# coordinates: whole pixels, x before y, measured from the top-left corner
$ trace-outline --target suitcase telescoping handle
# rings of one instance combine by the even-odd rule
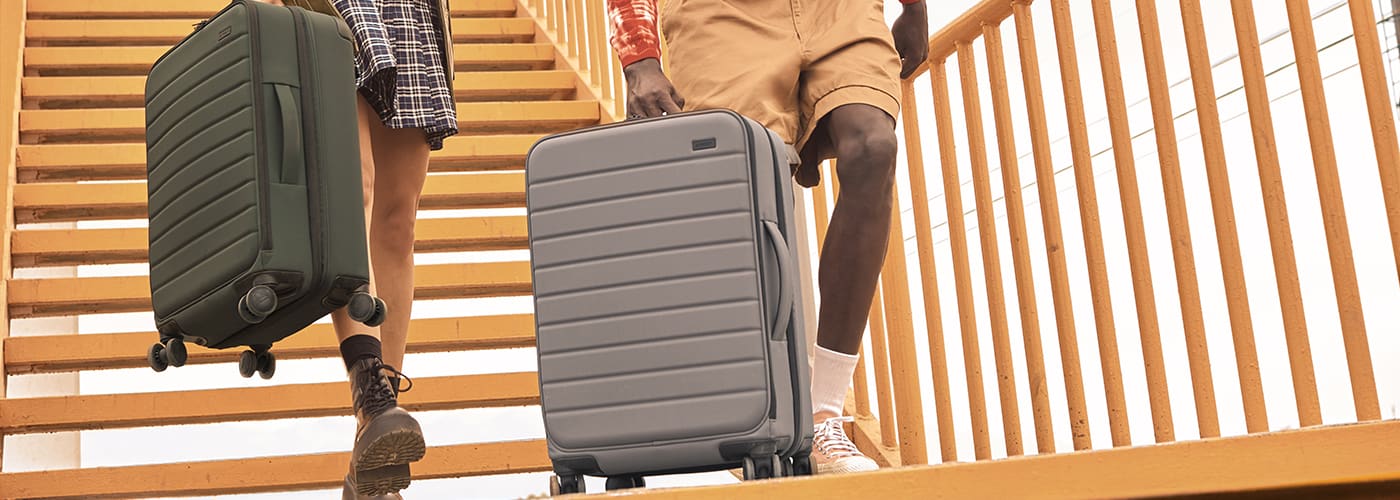
[[[779,270],[779,289],[778,314],[771,332],[771,340],[776,341],[784,340],[787,336],[787,331],[791,322],[791,316],[793,312],[793,290],[796,285],[792,282],[796,277],[789,251],[789,247],[783,236],[779,227],[774,221],[762,221],[769,239],[774,244]]]

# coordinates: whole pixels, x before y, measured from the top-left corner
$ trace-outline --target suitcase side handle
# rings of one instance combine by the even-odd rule
[[[294,171],[294,166],[300,167],[304,159],[304,153],[302,141],[302,129],[296,106],[289,85],[273,84],[274,94],[278,103],[281,118],[280,123],[282,135],[282,143],[283,153],[276,178],[278,183],[303,185],[302,169],[297,167]]]
[[[767,231],[768,239],[773,243],[778,263],[779,285],[778,315],[771,333],[771,341],[785,340],[787,336],[787,331],[790,326],[794,300],[793,293],[795,275],[788,245],[778,225],[774,221],[763,220],[762,222]]]

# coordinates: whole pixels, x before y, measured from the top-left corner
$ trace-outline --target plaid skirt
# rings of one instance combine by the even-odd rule
[[[332,0],[335,7],[351,29],[357,48],[356,63],[358,88],[386,126],[392,128],[420,128],[424,130],[431,150],[440,150],[444,139],[458,132],[455,103],[449,74],[444,61],[445,42],[442,29],[437,25],[439,3],[435,0]]]

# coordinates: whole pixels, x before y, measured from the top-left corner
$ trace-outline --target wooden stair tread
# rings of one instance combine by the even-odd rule
[[[51,222],[93,220],[144,219],[148,217],[147,206],[147,187],[144,181],[114,183],[39,183],[17,184],[14,191],[16,223]],[[432,175],[426,179],[419,207],[426,210],[519,207],[525,206],[524,174],[517,172],[493,172],[470,174]]]
[[[347,381],[324,383],[288,384],[268,386],[201,390],[5,399],[0,408],[0,431],[3,435],[214,423],[234,421],[253,421],[350,415],[352,410]],[[538,384],[536,374],[529,372],[418,378],[413,380],[413,389],[398,396],[400,405],[408,411],[424,411],[538,405]]]
[[[12,261],[15,268],[59,266],[121,264],[146,262],[149,240],[146,228],[114,228],[110,229],[20,229],[15,231],[12,240]],[[416,223],[416,252],[454,252],[523,249],[527,247],[527,228],[524,216],[502,216],[495,217],[435,218],[421,219]]]
[[[100,496],[153,497],[275,492],[321,489],[340,489],[349,459],[348,451],[315,454],[116,467],[100,467],[0,474],[0,498],[91,498]],[[423,460],[412,465],[413,479],[420,480],[550,471],[551,465],[544,440],[527,440],[489,443],[479,443],[429,447]]]
[[[168,50],[168,46],[106,47],[77,47],[25,47],[24,52],[24,62],[27,69],[36,71],[57,70],[67,73],[95,70],[116,71],[134,75],[148,73],[152,64]],[[546,69],[553,66],[555,55],[554,45],[546,43],[511,43],[503,44],[483,43],[479,44],[456,44],[453,51],[455,66],[458,71],[500,69]]]
[[[25,33],[29,42],[94,45],[99,44],[154,44],[173,45],[191,34],[194,26],[207,17],[192,16],[185,18],[153,19],[36,19],[27,21]],[[528,42],[535,38],[535,25],[533,19],[499,17],[495,18],[467,18],[453,19],[452,24],[453,41],[457,43],[470,42],[495,42],[499,43]]]
[[[8,283],[9,307],[11,318],[46,317],[91,314],[150,311],[150,283],[147,275],[135,276],[14,279]],[[528,296],[532,291],[529,262],[516,262],[422,265],[415,267],[415,300],[516,296]]]
[[[104,334],[58,335],[12,337],[5,339],[4,366],[6,374],[47,373],[148,367],[145,351],[159,336],[154,331]],[[533,314],[416,319],[411,320],[407,353],[421,353],[533,347],[535,339]],[[316,324],[279,342],[273,347],[278,360],[340,357],[337,342],[330,324]],[[241,349],[211,349],[187,343],[188,355],[187,365],[221,363],[236,363]]]
[[[66,105],[70,107],[75,103],[83,104],[87,107],[140,107],[144,106],[145,76],[95,76],[59,77],[24,77],[21,85],[23,99],[37,108],[53,105]],[[573,72],[560,70],[540,70],[533,71],[458,72],[453,83],[458,99],[471,101],[488,100],[510,100],[514,98],[560,98],[574,94],[578,79]],[[459,115],[459,119],[471,117]]]
[[[569,128],[597,122],[600,115],[598,101],[459,102],[456,107],[460,133],[528,129],[532,127],[550,129]],[[101,109],[32,109],[19,111],[21,135],[63,136],[84,139],[84,142],[105,142],[92,137],[110,137],[118,135],[131,140],[144,140],[146,112],[140,107]]]
[[[228,4],[228,0],[28,0],[28,15],[32,19],[81,17],[89,19],[104,18],[132,18],[209,17]],[[452,16],[477,17],[499,17],[512,16],[516,13],[517,5],[513,0],[454,0],[451,4]]]
[[[145,144],[136,142],[107,144],[22,144],[17,147],[19,177],[23,180],[122,180],[145,179]],[[430,170],[436,172],[522,168],[525,155],[531,146],[543,136],[536,134],[457,136],[446,138],[443,149],[430,153]]]

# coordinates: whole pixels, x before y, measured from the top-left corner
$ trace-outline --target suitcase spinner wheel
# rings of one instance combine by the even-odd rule
[[[560,476],[556,475],[551,478],[550,487],[550,492],[551,496],[557,496],[565,494],[585,493],[586,491],[582,476],[578,475],[570,475]]]
[[[259,324],[277,309],[278,301],[277,295],[271,287],[264,284],[253,286],[238,302],[238,311],[241,318],[249,324]]]
[[[182,340],[178,338],[167,338],[152,345],[148,350],[148,363],[154,371],[161,372],[170,366],[178,367],[183,366],[187,360],[187,349]]]
[[[784,476],[787,469],[784,464],[785,460],[780,455],[771,455],[766,459],[760,458],[756,459],[752,457],[745,457],[742,466],[743,477],[744,481],[776,478]]]
[[[240,356],[238,369],[241,375],[245,378],[251,378],[255,372],[263,379],[270,379],[273,375],[275,371],[275,355],[269,352],[270,346],[254,346],[253,349],[243,351]]]
[[[356,292],[351,298],[347,307],[349,316],[354,320],[371,327],[377,327],[384,322],[387,311],[387,307],[383,300],[366,292]]]
[[[608,477],[606,481],[606,490],[611,491],[645,487],[645,480],[643,476],[637,475],[619,476]]]

